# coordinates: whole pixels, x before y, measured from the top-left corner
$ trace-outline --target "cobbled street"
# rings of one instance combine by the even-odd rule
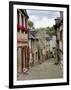
[[[56,65],[55,66],[54,61],[52,58],[50,61],[50,59],[46,61],[41,64],[36,65],[29,69],[29,70],[25,75],[24,73],[18,74],[18,80],[27,80],[40,79],[49,79],[62,78],[63,76],[63,70],[61,66],[62,65]]]

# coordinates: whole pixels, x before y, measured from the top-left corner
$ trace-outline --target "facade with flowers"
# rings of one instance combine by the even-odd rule
[[[17,72],[21,73],[22,72],[26,72],[28,70],[29,66],[29,50],[28,37],[28,31],[29,33],[28,26],[28,18],[29,18],[27,14],[26,10],[22,9],[24,10],[20,9],[17,9]]]

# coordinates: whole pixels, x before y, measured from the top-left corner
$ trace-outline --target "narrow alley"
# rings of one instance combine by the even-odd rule
[[[54,63],[54,59],[50,59],[48,60],[47,60],[41,64],[35,65],[34,67],[30,68],[30,69],[27,73],[23,74],[25,73],[21,73],[19,74],[18,72],[18,80],[29,80],[42,79],[52,79],[59,78],[57,79],[62,78],[63,78],[63,70],[61,66],[62,65],[55,65]]]

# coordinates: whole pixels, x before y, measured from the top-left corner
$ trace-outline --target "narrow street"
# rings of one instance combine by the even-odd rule
[[[18,80],[31,80],[34,79],[32,80],[37,79],[49,79],[62,78],[63,76],[63,70],[61,66],[62,65],[55,65],[54,63],[54,59],[50,59],[46,61],[41,64],[36,65],[29,69],[29,70],[25,75],[24,73],[18,74]]]

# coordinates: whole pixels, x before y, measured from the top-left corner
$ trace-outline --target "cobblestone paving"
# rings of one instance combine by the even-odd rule
[[[50,59],[46,61],[41,64],[36,65],[31,68],[30,69],[25,75],[24,73],[18,74],[18,80],[26,80],[39,79],[49,79],[62,78],[63,76],[63,70],[61,66],[60,65],[56,65],[55,66],[54,61],[52,58],[50,61]]]

